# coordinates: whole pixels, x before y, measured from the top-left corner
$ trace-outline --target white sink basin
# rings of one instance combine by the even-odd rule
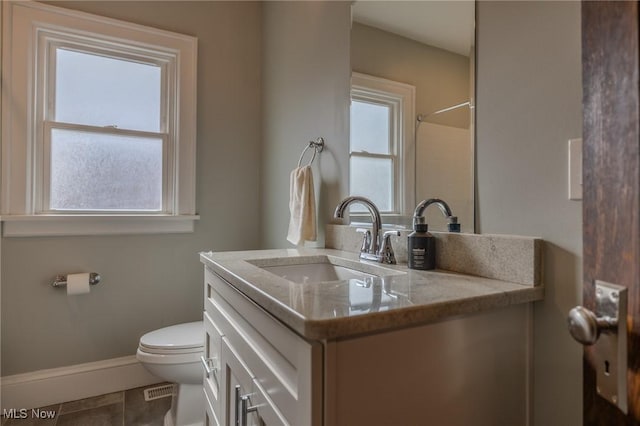
[[[294,283],[309,283],[368,278],[403,274],[402,272],[375,265],[348,260],[331,256],[314,256],[310,257],[303,257],[262,259],[250,260],[249,262],[269,272]]]
[[[372,277],[376,275],[366,273],[345,267],[328,263],[317,263],[315,264],[286,265],[267,267],[263,267],[264,270],[277,275],[292,282],[299,283],[318,282],[355,279],[361,279],[365,277]]]

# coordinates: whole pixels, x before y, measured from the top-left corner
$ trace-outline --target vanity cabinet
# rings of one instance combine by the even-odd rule
[[[497,282],[480,280],[471,284],[467,278],[447,277],[450,292],[465,288],[475,295],[470,299],[460,299],[460,305],[468,312],[456,315],[454,308],[442,309],[442,299],[432,301],[438,305],[438,318],[411,326],[389,327],[383,305],[378,312],[367,312],[339,319],[342,326],[346,320],[355,329],[380,325],[381,332],[354,332],[345,336],[326,338],[304,338],[306,332],[317,332],[317,323],[305,317],[306,330],[294,331],[269,311],[280,308],[275,300],[263,299],[260,306],[233,285],[235,272],[222,269],[223,278],[208,264],[205,268],[205,324],[209,362],[215,371],[205,381],[208,424],[230,426],[242,425],[345,426],[409,425],[490,426],[500,424],[517,426],[529,424],[531,382],[531,306],[527,303],[509,303],[529,290],[513,290],[512,295],[496,290]],[[334,303],[328,299],[339,284],[324,283],[325,287],[307,288],[320,297],[304,299],[304,304]],[[294,292],[295,284],[277,291],[298,303],[300,295]],[[418,315],[422,306],[405,305],[401,316]],[[263,276],[246,275],[243,282],[263,282]],[[363,298],[352,298],[352,309],[359,312]],[[400,297],[399,293],[389,292],[388,297]],[[420,283],[420,288],[437,285]],[[334,333],[325,323],[323,330]],[[490,296],[482,296],[482,291],[490,291]],[[495,296],[504,301],[496,305]]]
[[[291,331],[210,270],[205,267],[205,306],[204,319],[207,346],[206,361],[212,372],[205,379],[204,385],[207,404],[207,418],[210,424],[227,426],[254,425],[320,425],[321,389],[318,385],[321,369],[321,348],[319,344],[309,343]]]

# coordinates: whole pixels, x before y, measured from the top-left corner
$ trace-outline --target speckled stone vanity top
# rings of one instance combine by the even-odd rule
[[[308,283],[294,283],[262,268],[274,265],[328,262],[349,267],[356,262],[360,271],[369,272],[367,262],[359,261],[357,253],[330,249],[282,249],[271,250],[201,253],[200,258],[207,268],[217,274],[276,318],[303,337],[312,340],[336,339],[437,322],[463,315],[483,312],[507,306],[543,299],[543,287],[538,283],[520,283],[480,277],[442,270],[420,271],[408,269],[406,264],[390,265],[371,264],[371,272],[384,276],[356,279]]]

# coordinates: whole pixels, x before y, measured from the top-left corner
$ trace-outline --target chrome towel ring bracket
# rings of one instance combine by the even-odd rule
[[[311,159],[307,165],[311,165],[313,162],[317,154],[323,151],[325,143],[324,139],[322,137],[318,137],[315,141],[309,141],[308,145],[304,149],[301,154],[298,163],[298,168],[301,167],[302,161],[305,154],[310,148],[314,148],[313,154]]]

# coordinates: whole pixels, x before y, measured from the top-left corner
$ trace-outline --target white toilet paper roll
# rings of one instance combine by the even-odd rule
[[[79,273],[77,274],[68,274],[67,279],[67,295],[72,296],[89,293],[90,289],[89,278],[90,280],[90,273]]]

